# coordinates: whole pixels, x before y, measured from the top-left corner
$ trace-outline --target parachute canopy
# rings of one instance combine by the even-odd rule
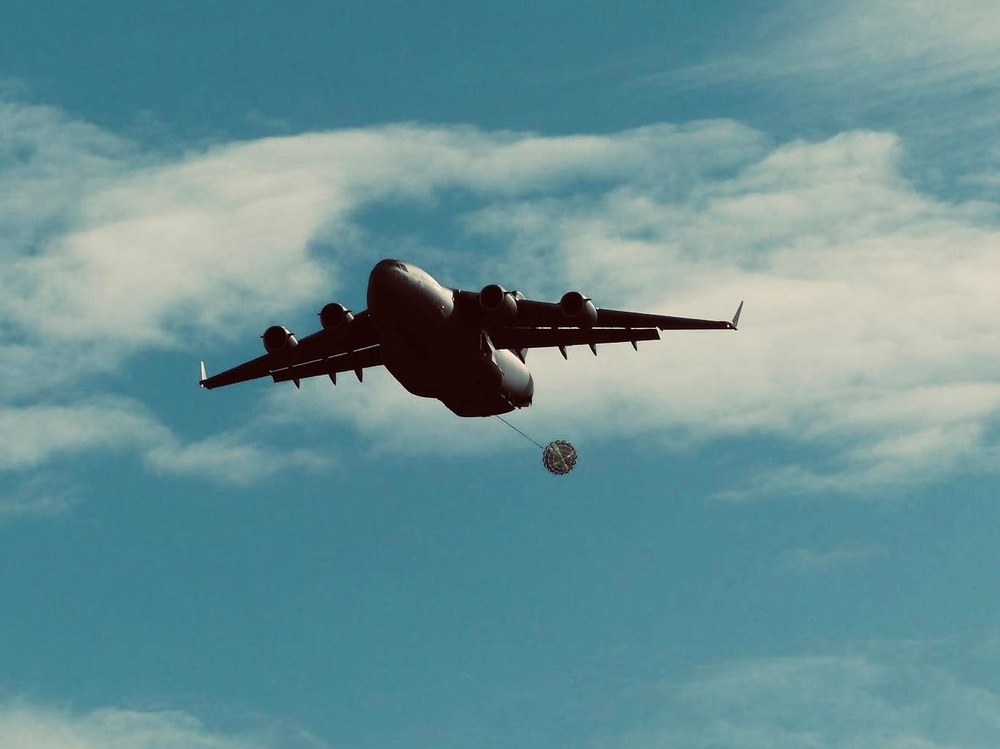
[[[565,475],[573,469],[578,459],[577,452],[571,443],[563,440],[557,440],[548,444],[543,451],[543,464],[550,473],[557,475]]]

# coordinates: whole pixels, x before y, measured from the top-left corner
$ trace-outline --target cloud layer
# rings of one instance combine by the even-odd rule
[[[544,197],[512,195],[469,213],[464,228],[505,251],[502,283],[522,286],[526,269],[534,292],[555,296],[566,287],[582,288],[602,304],[695,315],[726,317],[741,297],[749,300],[743,328],[738,334],[667,334],[663,343],[644,346],[639,357],[626,347],[604,349],[598,359],[577,352],[568,365],[549,351],[531,355],[538,382],[537,405],[520,419],[529,426],[556,418],[578,435],[652,437],[676,448],[729,436],[773,436],[826,454],[821,460],[772,469],[721,495],[736,498],[795,492],[871,492],[922,481],[950,471],[989,468],[995,446],[990,435],[1000,403],[998,338],[990,323],[995,307],[991,278],[997,273],[995,212],[984,204],[950,204],[919,193],[898,174],[903,145],[892,135],[857,131],[818,143],[792,142],[755,157],[756,144],[746,142],[730,175],[669,180],[673,163],[663,162],[663,181],[648,174],[610,183],[599,190],[550,189]],[[433,446],[467,444],[471,427],[455,427],[448,414],[432,415],[427,404],[413,402],[386,378],[349,399],[323,385],[319,394],[331,412],[388,444],[427,450],[427,429],[437,433]],[[307,406],[297,393],[277,392],[272,411],[303,419]],[[492,441],[485,429],[471,441],[480,447]]]
[[[774,747],[807,747],[811,749],[992,749],[1000,739],[1000,695],[987,667],[995,661],[996,649],[989,643],[882,641],[859,646],[847,651],[771,656],[699,666],[677,672],[666,682],[635,680],[614,693],[587,696],[567,714],[553,716],[554,725],[573,716],[586,730],[568,734],[575,743],[607,749],[770,749]],[[0,745],[28,749],[251,749],[321,749],[330,745],[300,729],[254,718],[252,728],[222,730],[211,727],[191,713],[109,707],[86,711],[56,708],[25,700],[9,699],[0,702]],[[525,741],[525,726],[493,722],[468,728],[480,741],[501,747]]]
[[[165,405],[117,392],[115,371],[132,366],[142,378],[141,356],[164,351],[178,363],[214,341],[252,340],[274,317],[299,318],[345,291],[343,268],[363,268],[400,243],[443,282],[479,285],[495,281],[552,299],[568,287],[589,292],[599,305],[722,318],[747,298],[743,329],[738,334],[669,334],[636,356],[626,347],[607,347],[598,359],[579,353],[567,364],[549,352],[533,353],[538,403],[521,421],[557,418],[577,435],[647,437],[678,449],[723,437],[765,436],[813,448],[824,459],[774,467],[723,493],[734,498],[800,491],[869,491],[987,466],[996,448],[993,432],[1000,401],[1000,335],[994,326],[998,231],[995,205],[944,201],[921,193],[899,173],[906,145],[890,133],[854,131],[824,141],[771,144],[764,134],[730,121],[654,126],[603,136],[556,137],[410,125],[301,135],[222,145],[178,158],[141,152],[127,142],[47,108],[6,104],[1,182],[17,199],[4,207],[0,230],[4,272],[0,278],[0,346],[6,362],[0,420],[24,437],[0,450],[0,466],[15,471],[83,451],[134,449],[157,471],[246,481],[270,475],[282,461],[265,459],[278,448],[247,440],[258,424],[315,423],[319,398],[337,423],[347,422],[388,449],[465,450],[471,433],[482,450],[504,442],[480,424],[458,427],[449,413],[404,395],[390,377],[371,377],[357,398],[275,390],[246,425],[185,442],[162,412]],[[404,236],[385,227],[368,212],[402,207],[420,217]],[[321,469],[325,461],[304,447],[293,447],[289,464]],[[441,200],[461,194],[458,209]]]

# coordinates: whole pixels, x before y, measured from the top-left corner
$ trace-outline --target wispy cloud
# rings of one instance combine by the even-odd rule
[[[888,128],[906,135],[911,144],[920,144],[920,153],[909,153],[908,170],[924,184],[943,194],[959,192],[996,199],[997,187],[990,179],[1000,166],[995,123],[1000,115],[1000,12],[996,5],[975,0],[857,0],[825,4],[789,2],[773,3],[728,48],[692,65],[655,74],[647,79],[650,84],[678,88],[738,90],[745,99],[748,93],[769,103],[750,114],[754,120],[784,133],[829,133],[850,128]]]
[[[749,83],[798,78],[819,79],[838,87],[868,85],[877,87],[883,95],[895,97],[945,85],[971,89],[996,80],[1000,73],[1000,11],[994,6],[971,0],[855,0],[826,7],[791,2],[776,6],[748,35],[745,48],[702,64],[661,75],[663,81],[709,84],[728,82]]]
[[[992,209],[978,204],[954,205],[921,194],[899,176],[900,142],[885,134],[858,132],[817,143],[796,142],[779,147],[733,176],[701,182],[682,198],[662,197],[655,189],[629,184],[586,199],[527,201],[489,209],[480,225],[481,231],[509,238],[514,247],[529,246],[542,231],[554,267],[563,268],[565,277],[606,305],[628,304],[682,314],[727,314],[738,298],[749,298],[742,330],[733,336],[669,335],[667,344],[646,346],[640,358],[623,349],[611,349],[598,360],[576,357],[570,380],[560,359],[538,357],[539,402],[550,403],[581,430],[653,435],[674,443],[691,444],[712,436],[767,434],[825,448],[823,459],[766,472],[739,491],[746,497],[789,492],[863,491],[921,481],[950,471],[989,466],[989,432],[1000,406],[998,343],[990,321],[996,308],[990,279],[1000,270],[994,249],[998,236]]]
[[[308,449],[280,450],[239,429],[188,442],[181,440],[142,403],[128,398],[106,396],[94,398],[83,398],[69,403],[23,406],[0,409],[0,433],[12,436],[0,443],[0,471],[24,472],[63,458],[92,454],[133,453],[142,456],[149,467],[158,473],[198,477],[225,484],[246,485],[288,470],[326,470],[333,464],[330,457]],[[0,513],[11,515],[35,513],[66,507],[68,503],[58,499],[58,493],[41,492],[30,481],[4,503],[0,503]]]
[[[6,489],[0,489],[0,524],[5,520],[17,518],[49,518],[61,515],[74,505],[78,500],[78,495],[72,488],[49,476],[39,477],[37,476]]]
[[[616,138],[583,136],[554,139],[508,133],[486,134],[471,128],[437,129],[409,125],[228,144],[180,157],[140,152],[136,145],[49,108],[7,103],[0,112],[4,122],[0,179],[13,199],[5,204],[0,229],[5,271],[0,278],[0,341],[6,365],[0,375],[6,400],[1,415],[8,429],[23,438],[5,444],[0,463],[6,469],[30,468],[62,456],[109,449],[138,450],[157,472],[194,473],[241,482],[268,476],[281,466],[316,468],[326,463],[309,451],[281,451],[233,431],[184,444],[147,406],[112,394],[118,368],[141,351],[184,348],[192,342],[224,339],[304,304],[319,306],[336,288],[340,260],[367,252],[356,244],[361,227],[350,219],[358,208],[385,200],[425,202],[437,191],[454,185],[477,194],[501,196],[544,192],[576,179],[621,180],[646,171],[650,155],[684,155],[692,145],[709,150],[759,143],[761,135],[727,122],[687,128],[650,127]],[[313,251],[316,241],[330,239],[323,253]]]
[[[925,647],[916,642],[900,648],[884,642],[855,652],[766,658],[706,667],[660,691],[660,715],[618,737],[605,737],[597,745],[625,749],[653,746],[690,749],[717,747],[809,747],[813,749],[841,749],[858,746],[881,749],[986,749],[1000,741],[1000,692],[965,676],[952,664],[942,664],[927,655]]]
[[[328,470],[337,463],[331,456],[312,449],[281,449],[261,443],[242,433],[226,433],[201,440],[183,443],[172,437],[148,449],[145,457],[147,464],[156,472],[167,474],[194,476],[224,484],[249,485],[286,471],[304,471],[311,472]]]
[[[165,429],[156,423],[141,404],[125,399],[106,397],[61,405],[49,404],[7,408],[0,411],[0,432],[11,437],[0,442],[0,469],[22,469],[33,468],[57,456],[78,453],[90,450],[111,450],[163,440]]]
[[[600,698],[586,744],[604,749],[690,749],[798,747],[841,749],[863,746],[875,749],[992,749],[1000,739],[1000,695],[986,665],[996,658],[986,645],[884,641],[835,652],[818,652],[747,659],[696,667],[672,674],[668,681],[630,681],[622,692]],[[114,707],[79,711],[9,697],[0,703],[0,745],[28,749],[270,749],[323,749],[330,745],[302,729],[256,718],[243,728],[222,730],[188,712]],[[497,740],[485,727],[471,734],[485,742]]]
[[[266,727],[242,734],[214,730],[192,715],[178,711],[145,711],[112,707],[88,711],[75,711],[44,706],[23,700],[6,700],[0,706],[0,745],[20,749],[151,749],[267,749],[271,747],[286,747],[290,749],[323,749],[326,744],[302,731],[289,731]]]

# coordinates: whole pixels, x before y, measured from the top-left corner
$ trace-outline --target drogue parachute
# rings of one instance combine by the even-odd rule
[[[564,440],[557,440],[548,444],[543,450],[543,464],[548,471],[555,475],[564,475],[570,472],[577,463],[578,455],[572,444]]]

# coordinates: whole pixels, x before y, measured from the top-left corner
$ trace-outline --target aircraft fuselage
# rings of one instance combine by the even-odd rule
[[[492,416],[530,405],[534,388],[532,377],[520,355],[507,349],[495,349],[479,322],[465,315],[456,301],[457,290],[444,287],[423,270],[413,265],[388,259],[377,263],[369,276],[367,302],[373,324],[380,336],[384,367],[412,394],[438,399],[459,416]]]

